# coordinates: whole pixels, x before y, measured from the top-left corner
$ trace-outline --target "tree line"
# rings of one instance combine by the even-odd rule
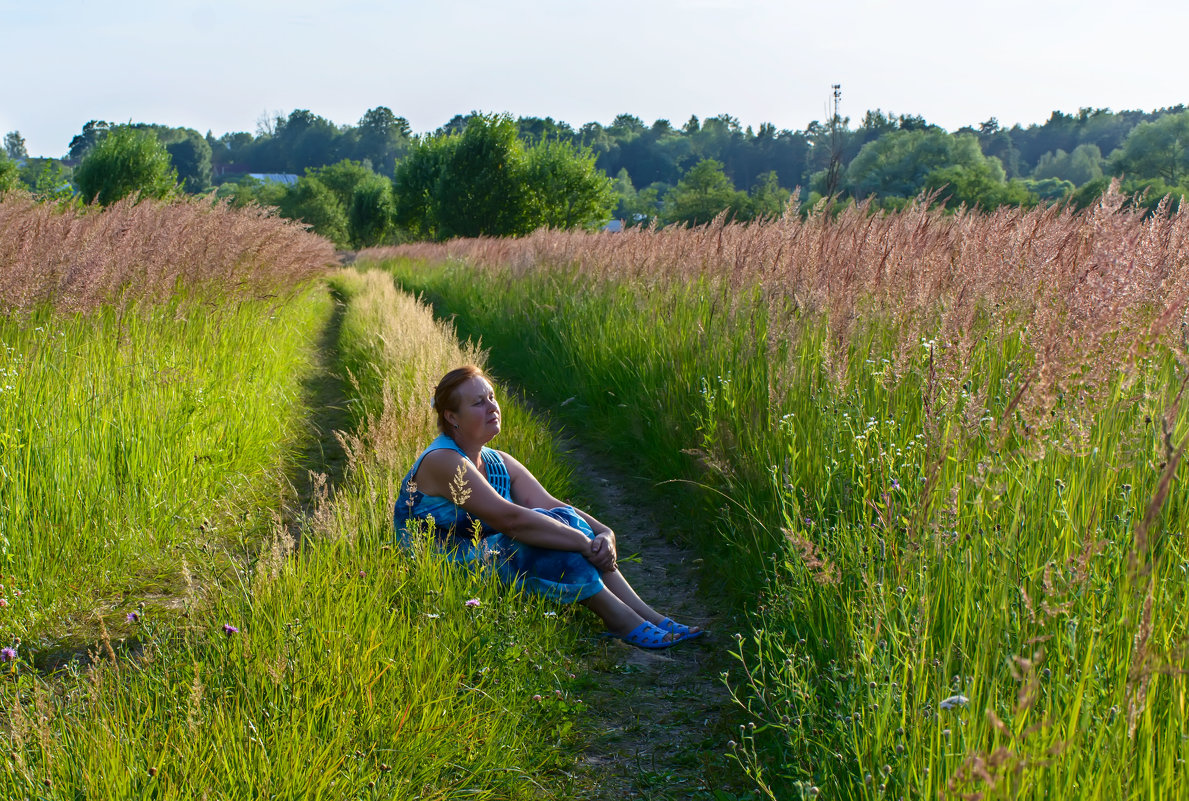
[[[519,234],[541,227],[597,226],[615,217],[627,224],[698,224],[725,212],[738,221],[781,214],[797,187],[803,209],[832,194],[836,202],[868,200],[877,208],[894,209],[925,193],[951,207],[1093,202],[1113,178],[1151,207],[1167,195],[1175,205],[1189,190],[1189,109],[1179,106],[1149,112],[1083,108],[1075,115],[1055,111],[1043,125],[1001,127],[995,118],[951,133],[917,116],[868,111],[856,127],[844,116],[811,123],[802,131],[744,127],[728,114],[676,125],[621,114],[606,126],[593,121],[577,128],[549,118],[478,114],[458,115],[433,133],[415,136],[406,120],[385,107],[372,108],[354,125],[340,126],[305,109],[261,118],[254,133],[200,134],[192,129],[146,124],[117,125],[92,120],[71,141],[65,159],[29,159],[19,132],[8,132],[0,165],[0,189],[21,185],[47,198],[105,202],[135,189],[145,196],[211,192],[234,203],[261,202],[304,221],[345,248],[417,238]],[[112,165],[143,163],[142,173],[118,177]],[[251,173],[296,175],[285,182],[250,179]]]

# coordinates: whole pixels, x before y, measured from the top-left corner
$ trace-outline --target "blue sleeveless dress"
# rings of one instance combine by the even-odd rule
[[[489,527],[446,498],[426,495],[418,490],[413,479],[426,455],[436,450],[450,449],[471,461],[450,437],[441,433],[420,455],[402,481],[394,512],[394,526],[403,545],[411,545],[411,535],[406,526],[412,522],[425,527],[431,520],[435,545],[447,559],[476,567],[490,565],[504,581],[523,587],[527,591],[563,603],[582,601],[605,589],[598,570],[579,553],[546,548],[525,544]],[[483,447],[480,454],[482,467],[491,486],[506,500],[512,501],[510,478],[502,456],[495,450]],[[588,524],[568,505],[549,510],[533,509],[580,531],[589,538],[595,537]]]

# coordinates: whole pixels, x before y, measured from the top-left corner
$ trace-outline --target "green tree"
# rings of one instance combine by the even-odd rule
[[[340,203],[344,208],[348,207],[357,186],[375,175],[373,170],[361,162],[345,159],[334,164],[321,167],[307,169],[306,174],[316,178],[329,189],[333,192]]]
[[[780,186],[778,176],[775,170],[762,174],[750,193],[752,214],[756,217],[778,217],[783,214],[791,195],[790,191]]]
[[[589,149],[577,147],[567,142],[544,140],[529,149],[526,167],[526,179],[530,188],[532,209],[531,216],[533,227],[541,225],[557,229],[568,229],[600,224],[608,220],[615,198],[611,180],[595,166],[595,157]]]
[[[1034,206],[1036,200],[1019,181],[1005,182],[1002,168],[996,159],[988,159],[972,165],[951,166],[934,170],[928,175],[922,188],[925,192],[937,192],[937,200],[952,208],[962,204],[989,210],[1004,205]]]
[[[1104,160],[1098,147],[1092,144],[1080,144],[1070,154],[1060,149],[1055,152],[1049,152],[1042,155],[1031,176],[1039,181],[1048,178],[1060,179],[1079,186],[1102,177]]]
[[[406,158],[398,164],[395,177],[397,220],[412,236],[427,238],[522,235],[542,225],[570,227],[603,221],[608,214],[614,199],[608,179],[596,169],[591,151],[558,141],[545,141],[529,149],[517,136],[517,126],[508,115],[475,114],[468,116],[460,133],[453,121],[443,132],[420,140]]]
[[[210,187],[213,173],[212,160],[212,150],[209,142],[195,131],[184,128],[182,138],[169,142],[165,146],[173,166],[176,170],[183,190],[190,193],[202,192]]]
[[[372,174],[354,187],[347,213],[348,223],[348,231],[353,247],[360,248],[389,243],[395,239],[395,223],[396,209],[390,180],[379,175]]]
[[[15,162],[5,154],[0,154],[0,194],[17,188],[21,186],[20,173],[19,169]]]
[[[1059,201],[1071,196],[1076,190],[1075,184],[1068,180],[1052,177],[1040,179],[1023,179],[1021,182],[1024,189],[1034,195],[1043,202],[1050,202]]]
[[[253,204],[266,207],[279,207],[286,194],[287,188],[284,184],[276,182],[266,182],[247,176],[242,176],[238,180],[225,182],[218,187],[215,196],[217,200],[227,200],[232,207],[238,208]]]
[[[408,121],[404,118],[396,116],[389,108],[381,106],[367,111],[360,120],[355,130],[355,156],[359,161],[370,160],[376,170],[382,175],[391,175],[397,161],[410,147],[411,131]]]
[[[7,157],[12,160],[24,159],[28,157],[25,139],[21,135],[19,131],[14,130],[6,134],[4,140],[4,147]]]
[[[533,201],[531,191],[525,178],[526,158],[524,147],[518,138],[515,124],[508,115],[473,115],[460,135],[450,141],[447,159],[443,160],[435,191],[439,237],[512,236],[528,233],[534,227],[531,206]]]
[[[96,145],[104,138],[113,126],[106,121],[92,120],[84,125],[80,134],[73,137],[69,146],[67,158],[74,161],[81,160]]]
[[[1189,111],[1168,115],[1151,122],[1139,123],[1125,139],[1120,149],[1111,155],[1116,172],[1137,179],[1160,179],[1169,185],[1177,185],[1189,175]]]
[[[169,154],[153,133],[136,130],[123,126],[111,130],[92,148],[74,172],[75,184],[86,202],[98,202],[105,206],[135,192],[145,198],[164,198],[176,190],[176,173],[171,167]]]
[[[71,183],[69,174],[60,161],[52,159],[30,159],[25,166],[22,177],[25,183],[39,199],[61,202],[67,201],[77,196]]]
[[[312,228],[314,232],[329,239],[339,247],[344,248],[350,245],[349,227],[345,207],[336,194],[314,175],[308,174],[298,179],[297,183],[286,191],[279,204],[280,215],[290,219],[301,220]]]
[[[746,194],[735,189],[724,172],[722,163],[712,159],[703,159],[688,171],[671,191],[666,194],[661,217],[667,222],[697,225],[709,222],[726,209],[729,215],[738,219],[747,219],[750,215],[750,204]]]

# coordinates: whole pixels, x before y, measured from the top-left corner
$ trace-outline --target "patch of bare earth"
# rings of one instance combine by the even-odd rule
[[[591,744],[575,769],[573,797],[584,799],[729,799],[748,794],[738,767],[725,756],[735,714],[732,701],[719,675],[736,661],[728,653],[738,626],[715,600],[713,572],[692,549],[667,535],[666,517],[676,520],[677,508],[663,509],[648,481],[622,475],[607,460],[571,440],[568,445],[592,513],[616,531],[622,571],[639,594],[657,610],[681,622],[706,628],[711,634],[664,650],[648,652],[610,638],[593,656],[592,685],[581,692],[588,711],[584,723]]]

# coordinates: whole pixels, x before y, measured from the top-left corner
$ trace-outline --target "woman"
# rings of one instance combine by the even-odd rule
[[[435,389],[433,401],[440,434],[419,457],[403,481],[394,516],[395,526],[407,543],[411,527],[431,526],[438,544],[450,558],[470,563],[491,562],[505,579],[521,583],[527,590],[561,602],[580,602],[601,617],[612,634],[639,648],[661,649],[706,633],[666,618],[641,600],[618,570],[615,533],[590,515],[556,500],[522,464],[508,454],[485,447],[500,431],[501,419],[492,384],[479,368],[469,365],[447,372]]]

